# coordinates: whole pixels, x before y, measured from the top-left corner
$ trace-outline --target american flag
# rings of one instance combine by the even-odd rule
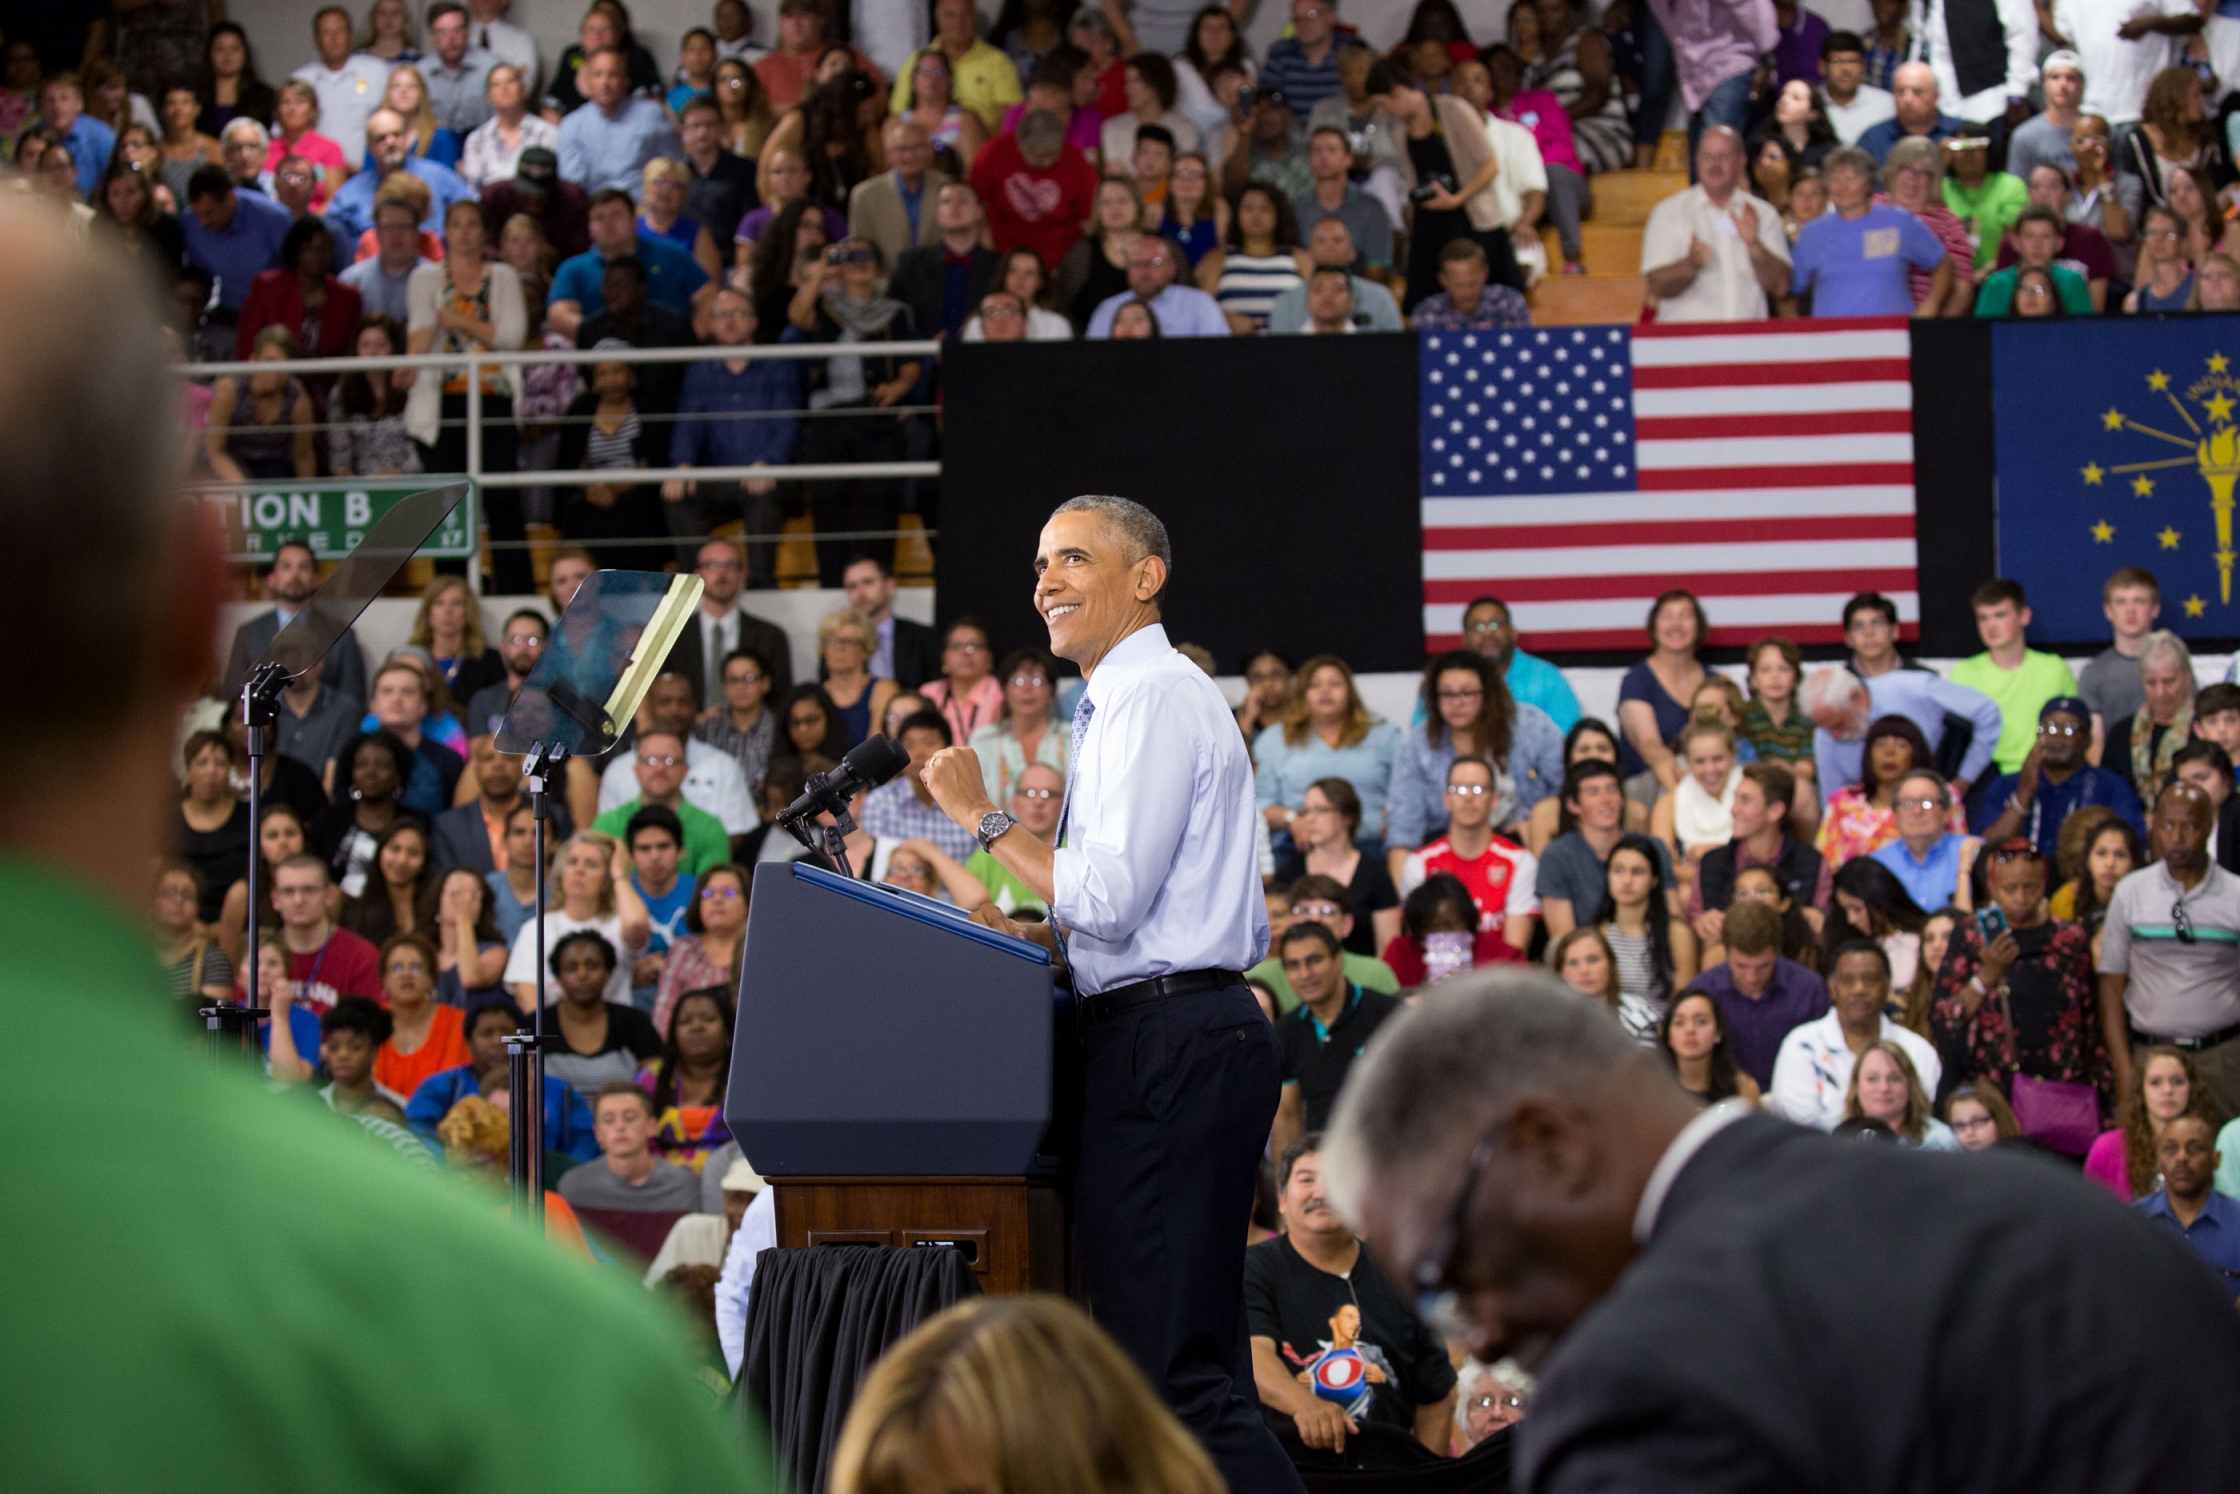
[[[1507,601],[1523,644],[1537,651],[1646,647],[1646,613],[1657,594],[1683,586],[1704,601],[1715,644],[1743,644],[1774,632],[1800,643],[1840,642],[1842,601],[1862,589],[1891,595],[1909,634],[1918,622],[1909,331],[1902,317],[1426,333],[1420,335],[1425,631],[1429,650],[1458,647],[1462,613],[1472,597],[1492,593]]]

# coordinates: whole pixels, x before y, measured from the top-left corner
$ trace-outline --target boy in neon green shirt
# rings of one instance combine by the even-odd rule
[[[2002,728],[1993,758],[2001,774],[2019,772],[2035,741],[2040,709],[2049,698],[2077,693],[2073,675],[2067,663],[2056,656],[2026,648],[2025,633],[2032,616],[2022,586],[2010,580],[1995,579],[1980,585],[1972,599],[1978,631],[1987,651],[1954,664],[1951,673],[1952,682],[1978,690],[1993,699],[2002,711]]]

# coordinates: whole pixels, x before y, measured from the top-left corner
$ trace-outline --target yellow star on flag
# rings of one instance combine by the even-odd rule
[[[2167,527],[2157,535],[2162,548],[2168,550],[2174,550],[2178,549],[2181,537],[2180,533],[2171,527]]]
[[[2082,471],[2083,482],[2087,485],[2100,485],[2105,474],[2105,470],[2101,468],[2096,463],[2087,465]]]
[[[2229,364],[2229,359],[2220,352],[2212,355],[2206,360],[2208,368],[2213,372],[2220,373],[2226,372]]]
[[[2185,614],[2188,618],[2198,618],[2204,615],[2206,604],[2204,600],[2197,595],[2191,595],[2183,603]]]
[[[2113,526],[2102,520],[2090,527],[2095,542],[2102,543],[2112,543],[2114,532]]]
[[[2154,485],[2152,480],[2144,475],[2140,475],[2134,479],[2132,486],[2136,496],[2143,497],[2151,496]]]
[[[2105,430],[2113,431],[2121,428],[2124,418],[2119,410],[2112,408],[2101,416]]]
[[[2220,391],[2202,402],[2213,421],[2220,424],[2229,422],[2235,402],[2231,397]]]
[[[2160,370],[2156,370],[2148,376],[2147,381],[2151,389],[2157,392],[2163,392],[2167,390],[2169,385],[2169,376]]]

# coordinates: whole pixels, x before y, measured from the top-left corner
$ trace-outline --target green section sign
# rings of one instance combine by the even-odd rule
[[[340,559],[362,542],[368,529],[402,499],[427,488],[464,479],[417,477],[401,479],[304,481],[231,492],[200,492],[195,495],[219,511],[227,527],[229,555],[240,562],[267,559],[284,540],[306,539],[320,560]],[[432,558],[470,558],[478,554],[478,498],[470,483],[468,494],[417,553]]]

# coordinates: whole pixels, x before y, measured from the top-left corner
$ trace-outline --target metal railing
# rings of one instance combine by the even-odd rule
[[[483,371],[514,367],[611,364],[658,365],[721,361],[805,361],[838,357],[938,359],[942,344],[929,340],[869,343],[795,343],[594,350],[577,349],[449,352],[375,357],[295,358],[278,365],[269,360],[174,364],[173,372],[184,379],[200,381],[283,372],[292,377],[404,370],[465,377],[465,464],[461,474],[424,474],[430,477],[466,476],[481,490],[576,487],[624,482],[634,486],[680,480],[721,483],[760,479],[794,482],[939,478],[943,469],[939,460],[688,467],[542,469],[501,473],[483,471]],[[898,405],[781,412],[804,420],[933,414],[935,405]],[[289,480],[239,481],[200,477],[185,485],[190,493],[211,494],[268,490]],[[676,546],[682,536],[666,535],[635,540],[601,540],[602,545]],[[894,538],[899,530],[813,536],[818,540]],[[746,542],[774,544],[804,536],[782,533],[741,536]],[[640,414],[641,422],[674,422],[682,416]],[[479,567],[469,566],[470,579],[479,587]],[[331,430],[333,421],[312,428]],[[561,423],[548,417],[537,424]]]

